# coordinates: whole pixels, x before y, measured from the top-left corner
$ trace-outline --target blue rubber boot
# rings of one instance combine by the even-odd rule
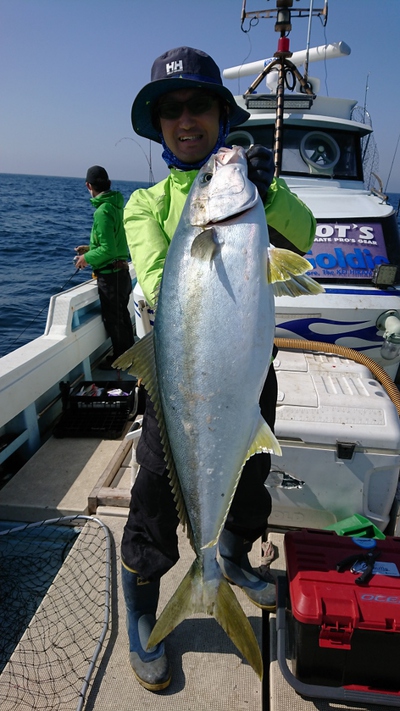
[[[163,642],[147,650],[147,643],[156,621],[156,613],[159,596],[160,581],[145,581],[136,573],[122,565],[122,583],[127,613],[127,627],[130,649],[130,663],[137,679],[142,686],[151,691],[159,691],[168,687],[171,680],[171,673]]]
[[[276,588],[275,581],[272,575],[265,573],[262,576],[257,569],[251,567],[248,557],[248,554],[252,547],[252,543],[224,528],[220,536],[218,546],[217,559],[224,576],[231,583],[240,587],[255,605],[270,612],[276,611]]]

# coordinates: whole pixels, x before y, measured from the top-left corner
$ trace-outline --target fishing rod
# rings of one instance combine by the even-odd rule
[[[48,305],[46,304],[36,315],[30,323],[13,339],[7,352],[8,353],[4,352],[1,357],[12,351],[14,345],[28,329],[30,329],[37,320]],[[59,288],[62,292],[69,282],[79,273],[80,269],[78,267],[74,272],[66,281],[60,288]]]
[[[115,142],[115,147],[121,142],[125,140],[129,140],[135,143],[139,147],[143,154],[147,162],[149,169],[149,181],[153,186],[155,183],[154,176],[152,166],[151,143],[149,140],[149,158],[140,143],[134,139],[130,137],[124,137]]]

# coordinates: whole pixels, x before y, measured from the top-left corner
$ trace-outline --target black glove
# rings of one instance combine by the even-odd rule
[[[261,199],[264,203],[269,188],[273,179],[274,173],[274,163],[272,151],[260,144],[254,144],[247,150],[248,176],[257,188]]]

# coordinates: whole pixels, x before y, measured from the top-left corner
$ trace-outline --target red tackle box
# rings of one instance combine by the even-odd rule
[[[290,599],[292,639],[292,671],[295,682],[289,680],[299,693],[347,701],[365,701],[400,707],[400,537],[388,537],[383,540],[363,539],[337,535],[334,531],[305,529],[284,534],[288,589]],[[357,572],[351,572],[356,558],[362,561],[366,554],[376,554],[370,579],[364,583],[360,579],[363,569],[357,561]]]

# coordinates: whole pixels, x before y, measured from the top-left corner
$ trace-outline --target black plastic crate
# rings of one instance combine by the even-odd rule
[[[75,411],[78,409],[123,410],[131,411],[134,403],[135,388],[138,382],[135,379],[130,381],[85,381],[81,383],[69,394],[68,403],[69,408]]]
[[[100,409],[86,408],[69,409],[64,411],[59,422],[56,426],[53,433],[56,438],[71,437],[95,437],[103,439],[117,439],[122,435],[128,421],[129,411],[126,406],[120,409],[104,408]]]

